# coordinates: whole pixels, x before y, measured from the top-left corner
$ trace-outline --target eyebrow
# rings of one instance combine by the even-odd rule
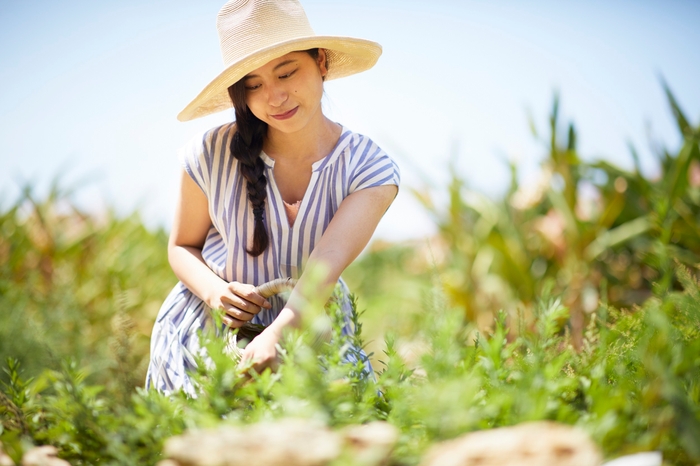
[[[280,63],[273,68],[273,71],[276,71],[280,68],[291,63],[293,63],[297,61],[298,60],[293,59],[289,59]],[[243,80],[246,80],[259,77],[258,75],[253,74],[249,74],[244,77]]]

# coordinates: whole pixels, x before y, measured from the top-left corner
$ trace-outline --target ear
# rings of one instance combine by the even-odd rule
[[[325,78],[328,72],[327,63],[327,57],[326,50],[322,48],[319,48],[317,58],[316,60],[322,77]]]

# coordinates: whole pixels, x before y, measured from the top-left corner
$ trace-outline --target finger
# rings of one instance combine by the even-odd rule
[[[250,364],[254,361],[252,361],[253,357],[253,353],[247,348],[245,348],[242,353],[240,362],[242,365],[245,364]]]
[[[257,354],[248,347],[243,352],[241,359],[241,363],[244,363],[248,365],[259,374],[263,372],[266,368],[270,368],[274,372],[276,371],[279,364],[278,359],[276,355],[263,355]]]
[[[235,295],[228,297],[223,297],[222,302],[225,311],[236,310],[243,311],[254,316],[261,311],[260,307]]]
[[[227,326],[231,328],[239,328],[243,326],[246,322],[246,321],[239,320],[229,316],[225,315],[223,316],[222,317],[222,322]]]
[[[272,372],[276,372],[278,365],[277,358],[271,358],[260,361],[254,362],[252,367],[256,372],[261,373],[266,369],[269,368]]]
[[[264,364],[265,358],[261,356],[254,351],[248,345],[243,351],[241,358],[241,363],[245,364],[259,373],[264,368]]]
[[[224,310],[227,315],[235,319],[246,322],[252,320],[255,316],[255,314],[245,311],[235,307],[231,306],[232,307],[225,308]]]
[[[249,381],[252,380],[252,376],[250,371],[252,368],[252,361],[248,360],[244,360],[242,356],[238,363],[238,367],[242,372],[245,381]]]
[[[272,372],[277,372],[277,371],[279,367],[279,359],[280,358],[277,357],[273,358],[269,361],[268,366]]]
[[[257,306],[262,308],[269,309],[273,306],[266,299],[256,292],[255,286],[247,284],[242,284],[238,282],[231,282],[231,290],[238,296],[252,303]]]

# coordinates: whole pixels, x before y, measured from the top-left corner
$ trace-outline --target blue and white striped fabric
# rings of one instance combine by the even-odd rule
[[[279,277],[299,278],[302,266],[318,242],[344,198],[357,190],[382,185],[399,185],[400,177],[398,167],[383,150],[368,138],[343,128],[338,143],[329,155],[313,164],[312,176],[293,226],[288,223],[282,199],[273,176],[274,159],[261,152],[266,167],[267,197],[264,217],[271,244],[259,257],[253,257],[246,253],[254,228],[252,208],[247,199],[246,181],[239,173],[237,160],[230,153],[229,147],[235,124],[230,123],[208,131],[185,146],[180,153],[185,169],[207,196],[212,224],[201,252],[207,265],[224,280],[258,285]],[[166,394],[179,389],[194,394],[194,387],[187,373],[196,367],[195,355],[206,355],[199,343],[199,333],[207,325],[211,325],[210,310],[202,301],[179,282],[169,295],[160,310],[154,326],[151,343],[151,356],[146,383],[147,388],[153,387]],[[254,323],[269,325],[282,309],[284,302],[277,296],[270,299],[272,309],[262,311],[253,319]],[[342,308],[349,314],[351,305],[346,298]],[[345,331],[351,331],[349,319]],[[348,291],[341,279],[341,287]]]

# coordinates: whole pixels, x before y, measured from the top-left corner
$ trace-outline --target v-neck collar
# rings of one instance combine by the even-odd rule
[[[289,234],[292,234],[298,230],[301,219],[305,216],[308,206],[311,201],[310,197],[314,191],[319,178],[320,173],[326,168],[332,166],[349,144],[352,138],[352,132],[341,125],[341,134],[334,148],[328,155],[312,164],[312,175],[303,197],[300,202],[299,208],[294,223],[290,225],[285,211],[284,202],[274,177],[273,169],[276,161],[270,157],[262,150],[261,157],[266,165],[268,174],[268,184],[272,192],[272,198],[269,207],[276,211],[276,215],[280,220],[283,238],[287,238]]]
[[[312,171],[315,172],[320,171],[333,164],[337,160],[339,156],[347,146],[350,141],[352,132],[350,131],[341,124],[341,134],[333,149],[330,152],[330,153],[312,164]],[[275,160],[263,151],[262,150],[260,155],[267,167],[270,169],[274,168]]]

